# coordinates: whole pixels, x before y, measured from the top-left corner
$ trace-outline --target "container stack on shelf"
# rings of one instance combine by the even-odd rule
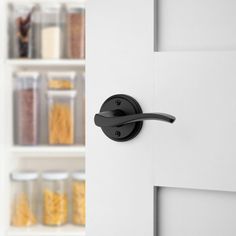
[[[5,62],[6,70],[6,91],[8,135],[6,138],[7,142],[7,156],[4,162],[6,178],[9,182],[6,186],[7,193],[4,199],[8,208],[6,231],[6,235],[27,235],[31,236],[42,235],[85,236],[85,103],[85,3],[75,1],[69,2],[55,1],[51,2],[33,1],[22,2],[5,0],[7,5],[7,26],[5,30],[7,37],[7,53]]]

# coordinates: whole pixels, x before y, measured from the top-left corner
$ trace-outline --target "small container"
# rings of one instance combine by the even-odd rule
[[[75,88],[76,71],[68,71],[66,72],[48,72],[47,76],[48,82],[48,89],[55,90],[71,90]]]
[[[79,172],[74,172],[72,175],[72,220],[73,224],[83,226],[85,226],[86,220],[86,192],[85,177],[85,173],[83,172],[77,171]]]
[[[37,189],[38,177],[38,173],[33,171],[23,171],[19,172],[15,172],[11,174],[12,186],[11,210],[11,225],[17,227],[24,227],[31,226],[37,224],[38,221],[37,216],[38,212],[37,207]]]
[[[13,20],[11,22],[11,26],[12,30],[11,34],[13,38],[12,39],[12,47],[10,47],[10,50],[13,50],[12,54],[13,58],[33,58],[32,52],[33,50],[33,43],[32,24],[32,20],[34,12],[34,5],[30,4],[13,4],[11,7],[11,12]]]
[[[49,144],[54,145],[71,145],[75,143],[75,132],[74,113],[74,108],[76,93],[75,89],[70,91],[48,91],[47,95],[48,99],[48,130]]]
[[[41,58],[44,59],[60,59],[62,55],[63,49],[62,51],[63,42],[62,38],[62,34],[64,27],[64,17],[62,9],[60,4],[42,4],[41,7]]]
[[[67,15],[66,19],[67,25],[67,54],[68,58],[73,59],[84,59],[85,57],[85,7],[82,5],[75,5],[67,4]]]
[[[43,184],[43,224],[47,225],[48,226],[60,226],[66,224],[68,220],[68,193],[67,189],[68,185],[67,184],[69,175],[67,172],[61,171],[47,171],[42,174]]]
[[[39,89],[39,73],[32,71],[19,71],[15,73],[15,80],[16,84],[15,89],[15,102],[16,134],[16,143],[19,145],[35,145],[39,144],[39,98],[40,94]]]

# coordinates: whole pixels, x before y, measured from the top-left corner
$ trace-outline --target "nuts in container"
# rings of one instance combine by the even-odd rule
[[[86,189],[85,180],[85,174],[86,173],[82,172],[77,171],[79,172],[74,172],[72,175],[72,220],[73,224],[78,225],[85,226],[86,220],[86,197],[85,193]]]
[[[48,72],[47,75],[48,85],[48,89],[53,90],[70,90],[75,88],[76,71],[66,71],[64,72]]]
[[[68,200],[67,185],[68,173],[63,171],[47,171],[49,172],[45,172],[42,174],[43,182],[43,222],[45,225],[52,226],[60,226],[66,224],[68,219]]]
[[[36,191],[37,187],[37,182],[38,176],[37,172],[31,171],[22,171],[18,172],[13,172],[11,175],[12,185],[12,189],[11,212],[11,225],[17,227],[25,227],[35,225],[37,222],[37,195]]]

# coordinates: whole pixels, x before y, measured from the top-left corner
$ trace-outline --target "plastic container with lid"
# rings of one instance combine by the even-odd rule
[[[62,33],[64,28],[65,23],[63,11],[61,5],[56,3],[46,4],[45,3],[41,5],[41,58],[46,59],[57,59],[61,58],[63,50],[62,51],[63,41],[63,37]]]
[[[43,185],[43,224],[50,226],[60,226],[66,224],[68,220],[68,197],[67,184],[69,175],[67,172],[63,171],[48,171],[42,173]]]
[[[72,4],[67,4],[66,6],[67,12],[66,16],[67,28],[67,54],[68,58],[73,59],[84,59],[85,57],[85,9],[84,5]]]
[[[70,90],[75,88],[76,71],[64,71],[59,72],[53,71],[47,73],[48,85],[48,89],[55,90]]]
[[[11,225],[17,227],[24,227],[31,226],[37,224],[38,220],[37,197],[37,191],[38,173],[34,171],[19,171],[11,173],[12,188],[11,203]]]
[[[48,132],[49,144],[54,145],[71,145],[75,143],[75,130],[74,113],[75,98],[77,93],[74,89],[69,91],[48,91],[47,95],[48,99]]]
[[[32,71],[19,71],[15,73],[15,105],[16,129],[16,144],[21,145],[35,145],[39,144],[39,100],[40,92],[39,88],[40,82],[40,76],[38,72]]]
[[[79,171],[72,173],[72,220],[73,224],[78,225],[85,226],[86,220],[86,190],[85,177],[85,173],[80,171]]]
[[[32,20],[35,8],[33,4],[12,4],[10,9],[12,14],[11,19],[11,26],[12,33],[11,31],[12,41],[12,47],[10,47],[10,50],[12,50],[12,57],[15,58],[31,58],[33,57],[32,52],[33,47]]]

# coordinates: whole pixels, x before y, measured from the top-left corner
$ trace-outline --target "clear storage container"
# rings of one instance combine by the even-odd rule
[[[41,7],[41,57],[44,59],[57,59],[61,58],[63,50],[62,49],[63,43],[62,32],[64,28],[64,15],[60,4],[42,4]]]
[[[78,225],[85,226],[86,220],[86,192],[85,177],[85,173],[83,172],[77,171],[79,172],[74,172],[72,175],[72,220],[73,224]]]
[[[16,143],[19,145],[35,145],[39,144],[39,99],[40,93],[39,86],[40,82],[39,77],[39,73],[32,71],[20,71],[15,73],[15,79],[16,83],[15,90],[15,103],[16,133]]]
[[[74,110],[74,106],[76,94],[75,89],[70,91],[48,91],[47,95],[48,97],[48,130],[49,144],[54,145],[71,145],[75,143],[75,133]]]
[[[84,6],[80,5],[74,5],[68,4],[67,7],[67,52],[68,58],[73,59],[84,59],[85,57],[85,10]]]
[[[48,72],[47,76],[48,82],[48,89],[55,90],[70,90],[75,88],[75,84],[76,72],[72,71],[66,71],[64,72]]]
[[[35,9],[34,5],[28,4],[14,4],[12,5],[11,6],[11,15],[12,13],[11,28],[12,32],[10,32],[13,37],[12,42],[12,47],[9,49],[12,50],[13,58],[32,58],[33,56],[33,41],[32,24],[32,20]]]
[[[52,226],[60,226],[66,224],[68,220],[68,193],[67,189],[68,185],[68,173],[63,171],[47,171],[42,174],[43,182],[43,222],[45,225]]]
[[[37,172],[29,171],[23,171],[21,172],[13,172],[11,175],[12,185],[11,208],[11,225],[17,227],[25,227],[34,225],[38,222],[37,217],[38,212],[37,205],[37,188],[38,174]]]

